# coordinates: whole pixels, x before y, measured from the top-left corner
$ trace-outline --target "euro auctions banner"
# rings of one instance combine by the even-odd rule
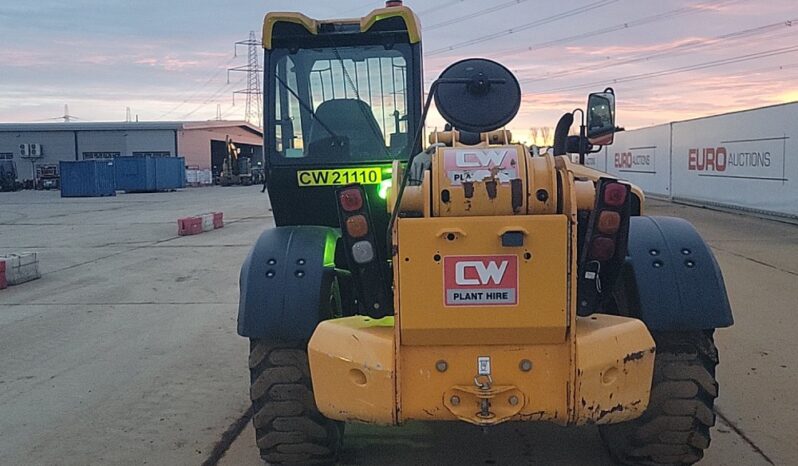
[[[682,199],[787,215],[798,216],[798,111],[798,104],[794,103],[680,122],[672,123],[672,178],[671,194],[674,199]]]
[[[662,196],[670,196],[670,124],[666,124],[637,130],[617,133],[613,144],[605,149],[605,166],[604,171],[641,187],[645,192]]]

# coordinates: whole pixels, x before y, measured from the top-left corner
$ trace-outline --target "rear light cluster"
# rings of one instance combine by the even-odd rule
[[[611,292],[612,285],[619,272],[620,266],[625,258],[628,239],[628,227],[631,208],[631,191],[630,186],[613,179],[602,178],[598,181],[595,207],[590,215],[579,262],[578,307],[579,315],[588,315],[594,312],[599,304],[604,290]]]
[[[603,193],[600,193],[599,201],[595,211],[598,215],[594,227],[588,254],[590,260],[607,261],[615,256],[617,242],[615,237],[621,227],[621,212],[617,211],[626,205],[629,186],[618,182],[606,182],[598,187],[603,189]]]
[[[384,264],[376,249],[376,243],[366,196],[362,186],[358,184],[346,186],[338,189],[336,193],[339,217],[345,254],[355,286],[360,311],[377,318],[390,314],[391,302],[388,286],[385,276]]]
[[[341,218],[343,223],[342,227],[346,236],[351,240],[357,241],[351,246],[351,255],[355,262],[359,264],[366,264],[374,259],[374,242],[367,239],[366,238],[370,231],[369,224],[364,207],[364,194],[361,187],[349,187],[340,191],[338,194],[340,209],[344,215]]]

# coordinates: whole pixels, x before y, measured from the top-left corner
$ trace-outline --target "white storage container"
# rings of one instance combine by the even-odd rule
[[[213,180],[212,171],[209,169],[204,169],[199,172],[198,177],[198,182],[202,185],[209,185],[213,184]]]
[[[40,278],[41,275],[38,269],[38,260],[35,252],[29,253],[1,255],[0,260],[6,262],[6,278],[9,285],[16,285]]]

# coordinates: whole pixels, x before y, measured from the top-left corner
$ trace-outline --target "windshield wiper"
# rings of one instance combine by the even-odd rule
[[[275,75],[276,80],[295,98],[303,109],[310,113],[311,117],[315,120],[322,126],[324,130],[328,132],[330,136],[336,140],[341,141],[341,138],[331,130],[327,124],[326,124],[320,119],[318,117],[312,108],[282,79],[276,73]]]

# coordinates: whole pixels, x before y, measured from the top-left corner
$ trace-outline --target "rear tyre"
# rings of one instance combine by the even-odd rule
[[[343,423],[325,418],[318,410],[314,400],[305,343],[271,345],[262,340],[251,339],[249,363],[251,379],[250,395],[253,409],[253,422],[256,432],[256,440],[261,456],[267,463],[275,465],[320,465],[333,464],[342,443],[343,433]]]
[[[702,459],[704,451],[710,445],[710,428],[715,424],[714,401],[718,393],[718,386],[715,376],[718,354],[710,331],[695,331],[691,332],[659,332],[653,334],[657,347],[650,402],[648,408],[640,418],[622,423],[599,426],[601,437],[614,458],[624,464],[663,466],[668,465],[691,465]]]

